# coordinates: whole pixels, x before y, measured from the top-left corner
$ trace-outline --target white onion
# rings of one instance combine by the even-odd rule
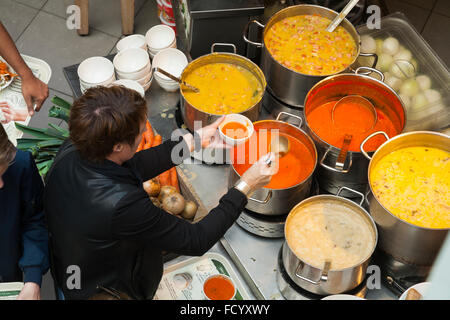
[[[400,50],[394,55],[394,59],[397,60],[406,60],[408,61],[412,59],[412,55],[410,51],[404,48]]]
[[[363,35],[361,38],[361,52],[368,53],[375,53],[377,48],[375,39],[370,36],[366,35]]]
[[[416,80],[418,84],[420,89],[422,90],[426,90],[431,88],[431,80],[428,76],[424,75],[420,75],[416,77]]]
[[[394,60],[391,64],[389,68],[389,72],[396,77],[400,79],[405,79],[414,76],[415,72],[413,65],[406,60]]]
[[[404,81],[400,88],[400,93],[412,97],[416,95],[419,91],[419,87],[415,79],[413,78],[412,78]]]
[[[429,102],[425,95],[421,93],[418,93],[418,94],[411,98],[411,109],[413,109],[415,111],[422,108],[427,105],[428,105]]]
[[[390,55],[394,55],[398,52],[399,48],[399,42],[396,38],[392,37],[388,37],[390,38],[385,39],[383,43],[382,48],[383,53],[389,54]]]
[[[382,54],[382,50],[383,40],[381,39],[377,39],[375,40],[376,44],[376,52],[378,55]]]
[[[428,100],[430,104],[434,103],[440,100],[441,99],[441,95],[437,90],[431,89],[427,89],[429,90],[425,90],[424,93],[425,96]]]
[[[376,66],[380,71],[384,72],[388,71],[390,66],[393,61],[393,57],[391,55],[385,54],[381,54],[378,59],[377,66]]]
[[[400,87],[402,83],[402,80],[394,76],[388,72],[385,72],[384,75],[385,77],[384,82],[389,86],[395,91],[399,90]]]

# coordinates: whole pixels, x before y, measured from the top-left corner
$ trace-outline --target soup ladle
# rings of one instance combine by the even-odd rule
[[[330,24],[327,28],[326,31],[331,32],[333,32],[338,26],[342,21],[348,14],[358,2],[360,0],[350,0],[346,6],[343,9],[335,18]]]
[[[162,69],[156,66],[155,71],[159,72],[164,75],[186,87],[191,90],[197,93],[200,91],[199,89],[189,84],[177,77]]]
[[[269,152],[273,152],[276,156],[280,158],[284,156],[289,152],[290,148],[290,143],[289,139],[284,136],[281,136],[277,135],[276,137],[272,138],[269,148]],[[266,160],[266,164],[270,167],[271,163],[270,157]]]
[[[377,113],[375,108],[373,104],[367,99],[361,96],[357,95],[349,95],[340,99],[333,107],[331,113],[332,121],[333,125],[345,132],[344,137],[343,144],[336,161],[336,168],[341,171],[343,171],[350,143],[351,143],[353,136],[349,131],[352,131],[355,134],[359,134],[367,132],[373,129],[377,121]],[[362,123],[365,125],[358,129],[355,125],[349,130],[349,128],[340,126],[338,121],[336,121],[336,114],[343,113],[346,115],[350,116],[351,110],[347,109],[350,104],[357,105],[362,107],[368,111],[368,118]]]

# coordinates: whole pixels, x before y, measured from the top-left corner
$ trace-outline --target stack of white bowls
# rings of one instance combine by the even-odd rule
[[[174,31],[171,27],[166,25],[161,24],[153,27],[148,30],[145,36],[146,44],[147,44],[149,53],[152,59],[160,51],[169,48],[177,48],[176,40],[176,36]]]
[[[160,68],[176,77],[180,78],[181,75],[184,69],[188,64],[187,58],[182,51],[174,48],[169,48],[158,52],[153,59],[153,69]],[[179,84],[177,81],[173,80],[157,71],[155,71],[154,76],[158,84],[165,90],[169,92],[176,92],[179,88]]]
[[[89,88],[97,86],[107,86],[116,80],[114,70],[114,66],[112,62],[106,58],[97,56],[95,56],[84,60],[78,67],[77,71],[80,83],[80,89],[83,94]]]
[[[119,52],[129,48],[141,48],[145,50],[147,49],[147,46],[145,36],[140,34],[134,34],[123,38],[117,42],[116,46],[117,52]]]
[[[117,80],[112,83],[111,86],[117,85],[118,86],[123,86],[130,89],[137,91],[144,99],[145,95],[145,91],[144,89],[137,81],[128,79],[120,79],[122,80]]]
[[[148,53],[145,49],[139,48],[127,48],[117,53],[113,60],[113,64],[117,74],[117,79],[125,79],[134,80],[137,82],[147,91],[151,84],[152,80],[152,71],[150,59]]]

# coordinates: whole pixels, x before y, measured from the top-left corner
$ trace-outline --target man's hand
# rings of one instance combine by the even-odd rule
[[[40,300],[40,288],[38,284],[31,282],[27,282],[22,289],[17,299],[18,300]]]
[[[31,117],[34,113],[34,111],[39,111],[41,108],[44,102],[47,98],[49,94],[48,86],[40,80],[31,74],[32,75],[22,77],[22,93],[28,108],[28,112]]]
[[[196,133],[200,138],[202,148],[208,147],[209,148],[231,148],[223,140],[220,136],[218,129],[219,125],[224,121],[225,117],[224,115],[211,124],[200,129]]]

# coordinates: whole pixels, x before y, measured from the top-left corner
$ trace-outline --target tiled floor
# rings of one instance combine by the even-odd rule
[[[53,74],[49,84],[50,90],[50,97],[57,95],[72,102],[72,93],[62,72],[63,67],[75,64],[90,56],[99,55],[103,56],[115,52],[115,45],[121,36],[120,0],[90,0],[90,32],[88,36],[81,37],[73,30],[69,30],[66,26],[66,10],[68,5],[73,4],[73,0],[0,0],[0,19],[9,31],[20,52],[43,59],[50,64]],[[450,66],[450,47],[447,34],[450,29],[450,0],[385,0],[390,12],[400,11],[404,13],[415,27],[446,64]],[[156,11],[156,0],[135,0],[135,33],[144,34],[152,26],[159,23]],[[49,98],[40,112],[32,118],[29,125],[37,127],[46,127],[48,122],[59,123],[53,119],[48,117],[48,109],[52,105]],[[54,299],[54,290],[49,272],[44,279],[42,294],[42,299]]]

